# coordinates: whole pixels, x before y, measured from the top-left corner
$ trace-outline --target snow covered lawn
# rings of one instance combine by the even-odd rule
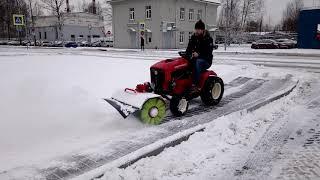
[[[142,62],[134,60],[130,61],[126,59],[111,60],[106,58],[78,56],[54,56],[38,55],[36,56],[24,56],[4,57],[0,56],[0,80],[1,84],[0,92],[1,96],[0,107],[0,171],[6,170],[12,168],[37,161],[66,154],[73,150],[89,146],[91,144],[95,144],[108,138],[115,138],[125,132],[135,131],[144,127],[140,122],[134,121],[124,121],[112,108],[103,101],[103,98],[109,97],[116,89],[126,87],[134,87],[137,82],[143,82],[148,79],[149,74],[148,69],[153,62]],[[113,134],[113,136],[108,136],[108,134]]]

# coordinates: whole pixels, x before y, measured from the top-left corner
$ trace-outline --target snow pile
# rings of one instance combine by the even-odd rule
[[[0,80],[1,84],[0,92],[1,96],[0,107],[0,158],[2,163],[0,163],[0,171],[5,170],[26,164],[31,164],[43,160],[67,154],[77,149],[83,148],[120,135],[124,133],[139,129],[145,127],[139,121],[127,121],[124,123],[120,115],[110,106],[103,99],[111,96],[115,89],[126,87],[135,87],[136,82],[143,82],[148,80],[149,72],[143,70],[147,70],[152,62],[140,62],[117,59],[117,61],[110,61],[105,58],[91,58],[80,56],[44,56],[40,54],[36,56],[20,56],[0,57]],[[123,73],[119,77],[119,72],[126,72],[129,74]]]
[[[173,180],[181,179],[185,180],[200,179],[237,179],[237,173],[245,163],[246,159],[255,151],[254,147],[259,141],[270,126],[278,121],[291,122],[292,131],[295,132],[309,119],[317,118],[319,114],[316,109],[311,110],[305,105],[313,99],[319,98],[319,94],[315,90],[320,87],[318,82],[312,85],[312,89],[306,85],[313,81],[309,81],[306,83],[301,83],[299,87],[294,93],[283,99],[279,100],[252,113],[242,112],[237,112],[227,116],[218,119],[206,125],[206,130],[195,134],[187,141],[176,147],[167,149],[159,155],[155,157],[144,158],[126,169],[121,169],[115,168],[109,169],[101,179],[111,179],[115,180],[126,179],[134,180],[143,179],[167,179]],[[256,179],[250,175],[248,178]]]

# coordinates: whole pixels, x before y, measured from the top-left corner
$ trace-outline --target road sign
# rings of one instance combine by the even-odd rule
[[[13,21],[14,25],[19,26],[24,26],[25,25],[24,20],[24,15],[20,15],[14,14],[13,17]]]

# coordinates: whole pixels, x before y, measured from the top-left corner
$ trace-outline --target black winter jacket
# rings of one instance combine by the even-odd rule
[[[211,66],[213,57],[212,53],[213,51],[213,40],[208,31],[205,31],[205,32],[204,36],[200,37],[199,37],[194,34],[192,35],[187,48],[186,53],[187,59],[188,57],[190,61],[192,58],[192,54],[193,52],[197,52],[199,55],[199,57],[198,58],[206,60]]]

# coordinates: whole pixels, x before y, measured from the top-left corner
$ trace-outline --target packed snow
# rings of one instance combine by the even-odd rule
[[[134,118],[124,119],[110,106],[102,99],[111,97],[116,90],[128,87],[132,88],[138,83],[142,83],[149,80],[149,67],[159,60],[176,56],[177,51],[168,51],[148,50],[144,51],[109,49],[103,52],[98,49],[37,49],[9,48],[0,48],[0,97],[0,174],[15,168],[37,164],[48,165],[43,163],[81,149],[86,149],[107,140],[116,140],[129,133],[141,131],[151,126],[143,124]],[[298,88],[290,95],[253,112],[236,112],[230,115],[219,118],[210,123],[205,125],[206,131],[191,136],[190,140],[176,147],[167,149],[162,153],[155,157],[146,158],[125,169],[109,168],[102,179],[223,179],[234,178],[233,174],[242,160],[249,155],[253,147],[272,123],[280,119],[293,122],[298,128],[304,120],[317,118],[319,109],[307,109],[308,102],[316,98],[319,87],[319,74],[309,72],[304,68],[289,69],[285,67],[279,68],[273,68],[252,65],[256,60],[242,62],[233,54],[222,54],[218,51],[215,55],[217,59],[212,69],[218,73],[226,83],[240,76],[258,78],[285,78],[288,74],[292,74],[294,80],[299,80]],[[270,52],[272,59],[265,58],[279,65],[291,59],[290,57],[277,57]],[[318,68],[316,57],[308,61],[307,67]],[[312,53],[312,57],[320,52],[310,50],[304,54]],[[237,88],[231,88],[228,93],[236,92]],[[300,53],[298,49],[292,53]],[[297,123],[296,119],[302,120]]]

